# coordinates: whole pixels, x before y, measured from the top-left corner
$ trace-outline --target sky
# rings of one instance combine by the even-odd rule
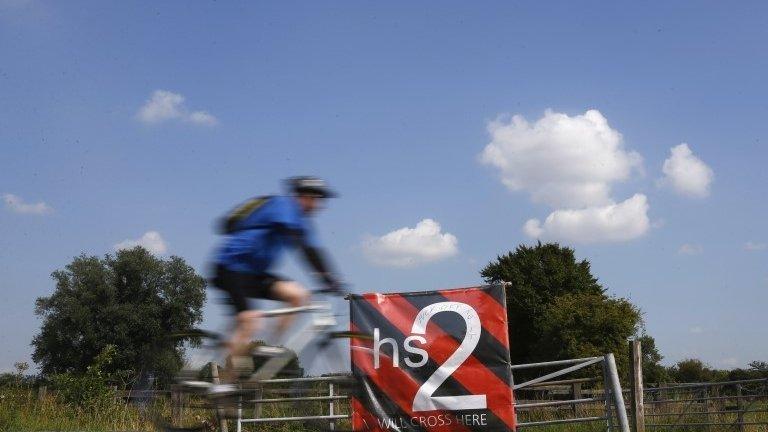
[[[666,364],[696,356],[714,367],[743,367],[753,360],[768,360],[765,309],[768,299],[767,170],[768,56],[765,2],[230,2],[58,2],[38,0],[0,0],[0,329],[0,371],[12,369],[15,361],[31,361],[30,340],[40,327],[33,301],[55,290],[50,274],[82,253],[101,256],[140,243],[159,256],[180,255],[202,274],[218,241],[211,223],[235,204],[250,196],[281,192],[281,179],[302,173],[323,176],[341,193],[316,219],[321,238],[355,292],[411,291],[479,285],[479,270],[499,255],[542,239],[572,246],[611,295],[627,298],[643,310],[647,333],[655,337]],[[203,326],[216,329],[224,322],[224,310],[210,293]],[[282,273],[308,283],[296,258],[290,256],[281,267]]]

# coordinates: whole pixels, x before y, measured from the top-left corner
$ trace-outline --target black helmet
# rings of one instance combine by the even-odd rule
[[[325,181],[317,177],[311,176],[298,176],[287,179],[286,182],[289,191],[295,194],[301,194],[312,195],[323,198],[332,198],[337,196],[336,192],[330,189]]]

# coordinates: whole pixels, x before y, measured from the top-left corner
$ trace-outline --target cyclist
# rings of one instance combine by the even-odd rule
[[[307,304],[311,293],[297,283],[272,273],[273,267],[284,250],[291,248],[300,250],[309,265],[327,292],[340,292],[341,284],[330,270],[328,262],[315,237],[311,216],[321,209],[325,199],[337,196],[321,178],[308,176],[289,178],[286,183],[289,194],[282,196],[264,196],[250,199],[236,207],[223,219],[221,229],[226,238],[216,254],[214,285],[227,293],[236,311],[236,326],[227,347],[231,365],[229,374],[235,373],[231,369],[242,369],[250,367],[249,345],[260,321],[260,312],[249,305],[249,298],[277,300],[295,307]],[[293,319],[293,315],[285,315],[279,319],[276,331],[277,335],[282,335]],[[228,391],[229,386],[216,386],[218,391]]]

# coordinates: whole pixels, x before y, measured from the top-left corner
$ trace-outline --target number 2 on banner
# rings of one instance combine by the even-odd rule
[[[445,380],[471,355],[478,343],[481,329],[481,323],[477,312],[470,306],[464,303],[456,302],[440,302],[428,306],[420,311],[414,321],[411,333],[424,335],[428,323],[432,316],[440,312],[456,312],[464,319],[466,326],[466,333],[459,347],[427,380],[417,391],[412,404],[412,411],[454,410],[487,409],[486,395],[433,396],[434,393]]]

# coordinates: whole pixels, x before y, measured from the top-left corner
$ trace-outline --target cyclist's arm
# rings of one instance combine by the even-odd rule
[[[293,245],[302,251],[305,259],[312,269],[317,273],[318,277],[324,284],[330,288],[336,288],[338,284],[329,266],[324,252],[320,248],[315,246],[310,243],[304,230],[296,229],[285,229],[286,233],[293,243]]]

